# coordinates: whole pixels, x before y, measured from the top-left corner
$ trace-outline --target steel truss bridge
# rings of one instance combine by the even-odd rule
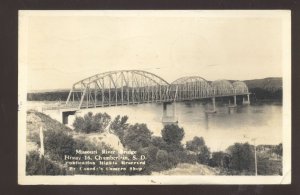
[[[138,70],[122,70],[118,71],[111,71],[97,74],[74,83],[69,93],[65,107],[80,109],[113,106],[138,104],[147,103],[165,103],[179,101],[186,101],[209,98],[213,98],[213,103],[216,97],[234,96],[234,102],[236,105],[236,96],[242,95],[243,96],[247,95],[249,100],[249,91],[247,86],[244,82],[240,81],[231,82],[226,80],[207,81],[206,79],[198,76],[182,77],[170,83],[155,74],[146,71]]]

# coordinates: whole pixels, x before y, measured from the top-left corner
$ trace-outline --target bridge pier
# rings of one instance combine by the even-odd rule
[[[237,105],[236,95],[233,96],[234,101],[233,105],[230,105],[229,103],[228,108],[228,113],[233,114],[231,113],[235,113]]]
[[[237,104],[237,102],[236,95],[233,96],[234,101],[232,105],[231,104],[229,99],[229,105],[228,106],[230,112],[230,109],[236,108]]]
[[[216,108],[215,97],[212,98],[213,107],[213,111],[216,112]]]
[[[236,96],[233,96],[234,100],[234,106],[238,105],[237,104]]]
[[[243,99],[243,104],[245,105],[249,105],[250,103],[250,96],[251,95],[247,94],[247,100],[245,100],[244,96]]]
[[[204,111],[207,113],[216,113],[216,108],[215,97],[212,97],[212,103],[213,109],[211,110]]]
[[[163,102],[163,110],[162,123],[165,125],[169,124],[173,124],[178,123],[178,120],[176,116],[176,104],[172,102]]]

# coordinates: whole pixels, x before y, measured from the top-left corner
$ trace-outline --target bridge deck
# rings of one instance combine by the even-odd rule
[[[94,103],[90,103],[89,105],[84,104],[83,103],[79,109],[80,102],[74,103],[73,101],[73,104],[60,104],[62,105],[43,107],[43,110],[60,110],[71,111],[75,110],[91,108],[108,107],[116,106],[131,105],[141,104],[150,103],[159,103],[170,102],[174,102],[174,100],[172,99],[168,99],[164,100],[159,100],[151,101],[145,100],[137,102],[121,102],[121,101],[116,103],[114,102],[100,102],[95,105]],[[213,98],[225,97],[238,96],[248,95],[252,93],[241,93],[239,94],[230,94],[220,95],[210,96],[199,98],[200,97],[188,98],[184,98],[175,100],[175,102],[180,102],[189,101],[206,99]]]

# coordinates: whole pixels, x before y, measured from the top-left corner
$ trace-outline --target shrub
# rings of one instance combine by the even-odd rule
[[[152,136],[151,139],[151,144],[156,147],[163,150],[168,150],[169,148],[168,144],[164,141],[162,137],[158,136]]]
[[[276,144],[274,151],[275,154],[281,157],[282,157],[283,152],[282,143],[281,143],[277,145]]]
[[[84,130],[85,128],[85,123],[84,125],[85,122],[83,117],[76,117],[73,123],[73,125],[75,129],[75,130],[80,131]]]
[[[258,175],[282,175],[282,160],[278,160],[270,159],[268,156],[261,154],[258,153],[257,156],[257,167]]]
[[[55,164],[43,157],[41,158],[39,157],[39,153],[35,151],[31,151],[27,156],[26,154],[26,175],[64,175],[66,174],[66,170],[64,168],[60,168],[59,166]]]
[[[71,155],[73,154],[75,150],[74,150],[76,143],[72,137],[66,133],[62,131],[59,131],[49,130],[44,132],[44,143],[45,151],[50,155],[53,160],[57,160],[59,161],[63,160],[65,154],[66,155]]]
[[[207,146],[205,145],[201,147],[197,155],[197,161],[202,164],[207,164],[205,165],[209,164],[210,154],[210,152]]]
[[[228,151],[231,156],[231,160],[229,166],[230,169],[236,171],[238,171],[238,173],[253,174],[254,174],[255,169],[254,154],[254,147],[250,145],[247,143],[241,144],[243,143],[236,143],[233,145],[228,147]]]
[[[125,132],[128,128],[129,124],[127,123],[128,117],[128,116],[119,117],[121,116],[119,114],[113,121],[110,125],[110,129],[118,136],[122,144],[124,144],[124,141],[123,140]]]
[[[169,161],[169,156],[167,151],[163,150],[158,150],[158,151],[156,155],[156,160],[157,164],[159,164],[160,165],[162,169],[167,169],[171,167]]]
[[[219,167],[227,169],[229,166],[229,164],[230,158],[228,154],[221,151],[217,152],[213,152],[212,154],[212,157],[209,162],[209,165],[213,167]]]
[[[76,117],[74,122],[73,125],[76,131],[82,131],[86,133],[95,132],[103,132],[108,125],[109,125],[111,118],[107,113],[98,113],[95,115],[94,116],[92,112],[90,112],[84,115],[84,117]]]
[[[202,164],[209,164],[210,157],[210,153],[209,148],[205,145],[205,141],[204,141],[203,137],[199,137],[195,136],[192,141],[187,141],[186,145],[186,149],[195,152],[197,155],[197,162],[198,162]]]
[[[198,137],[196,136],[192,139],[194,140],[188,141],[187,141],[186,145],[186,149],[192,151],[197,152],[201,150],[201,147],[205,146],[205,142],[203,138],[204,137]]]
[[[181,146],[181,140],[183,139],[184,135],[184,130],[183,128],[179,128],[178,125],[172,124],[168,125],[165,125],[161,132],[162,136],[162,138],[166,143],[175,147],[174,149],[175,149],[180,146]]]
[[[124,136],[124,145],[128,148],[133,150],[137,150],[143,148],[143,147],[147,147],[150,143],[152,131],[151,133],[150,131],[146,125],[147,124],[140,124],[136,123],[135,125],[131,125],[125,133]]]

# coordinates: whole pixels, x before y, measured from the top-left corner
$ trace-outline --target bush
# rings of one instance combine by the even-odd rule
[[[205,142],[203,138],[204,137],[198,137],[196,136],[192,139],[194,140],[188,141],[187,141],[186,145],[186,149],[191,151],[198,152],[201,150],[201,147],[205,146]]]
[[[181,142],[184,136],[184,130],[183,128],[179,128],[178,125],[172,124],[170,125],[165,125],[161,132],[162,136],[162,139],[169,145],[173,147],[171,148],[169,149],[171,150],[175,150],[181,147]]]
[[[219,152],[214,152],[212,153],[212,157],[209,162],[209,165],[213,167],[219,167],[223,168],[228,169],[229,165],[230,158],[228,154],[221,151]]]
[[[258,152],[257,157],[257,167],[258,175],[282,175],[282,160],[275,160],[271,159],[267,156],[263,154],[259,154]]]
[[[240,143],[235,143],[235,144],[231,146],[227,149],[229,153],[231,156],[231,160],[229,166],[230,169],[236,171],[241,174],[241,173],[250,174],[254,174],[255,170],[254,151],[254,147],[250,145],[247,143],[242,144]]]
[[[210,156],[210,152],[207,146],[205,145],[201,147],[197,155],[197,162],[199,162],[199,163],[208,165],[209,164]]]
[[[119,138],[122,144],[124,145],[124,140],[123,142],[124,135],[126,130],[128,129],[129,125],[127,122],[128,118],[128,116],[119,117],[121,116],[119,114],[113,121],[110,125],[110,130],[112,130]]]
[[[151,138],[151,134],[152,134],[146,125],[147,124],[140,124],[136,123],[135,125],[131,125],[125,133],[124,136],[124,145],[128,148],[136,151],[141,148],[146,147],[150,144]]]
[[[283,152],[282,143],[281,143],[277,145],[276,144],[274,151],[274,153],[280,157],[282,157]]]
[[[156,156],[159,149],[156,147],[152,145],[148,145],[150,146],[140,149],[138,152],[139,155],[145,155],[146,157],[146,166],[144,166],[145,170],[143,173],[147,174],[151,174],[152,171],[158,171],[161,169],[157,165],[156,160]]]
[[[152,136],[151,139],[151,144],[161,149],[163,148],[164,149],[166,148],[166,144],[168,144],[161,138],[163,137],[157,136]]]
[[[197,162],[198,162],[202,164],[209,164],[210,157],[210,153],[209,148],[205,145],[205,141],[204,141],[203,137],[199,137],[195,136],[192,141],[187,141],[186,145],[186,149],[195,152],[197,155]]]
[[[158,150],[157,154],[156,155],[156,163],[160,165],[162,169],[167,169],[171,168],[169,161],[169,156],[167,151],[163,150]]]
[[[177,157],[178,155],[179,163],[186,163],[195,164],[197,162],[197,158],[198,159],[196,154],[193,154],[186,151],[177,151],[176,153]]]
[[[46,153],[49,154],[52,159],[60,161],[64,159],[64,155],[70,155],[74,154],[75,150],[76,143],[72,137],[66,133],[62,131],[60,131],[48,130],[44,132],[44,145]]]
[[[59,166],[55,164],[43,157],[41,158],[39,157],[39,153],[35,151],[31,151],[27,156],[26,154],[26,175],[64,175],[66,174],[66,170],[64,168],[60,168]]]
[[[74,122],[73,125],[76,131],[82,131],[86,133],[95,132],[103,132],[108,125],[109,125],[111,118],[107,113],[98,113],[95,115],[94,116],[92,112],[90,112],[84,115],[84,117],[76,117]]]

